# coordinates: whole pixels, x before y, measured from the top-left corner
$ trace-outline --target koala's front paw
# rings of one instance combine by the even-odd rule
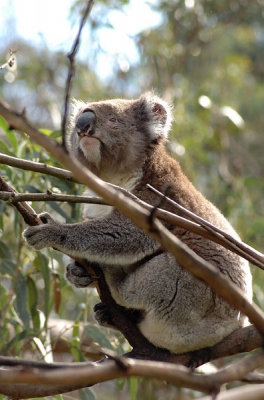
[[[27,243],[28,244],[37,250],[47,247],[51,244],[49,238],[50,240],[50,231],[47,226],[43,225],[37,225],[39,226],[30,227],[26,229],[23,233],[23,235]]]
[[[48,213],[44,213],[39,215],[39,216],[43,223],[43,225],[40,225],[29,227],[23,232],[23,236],[28,244],[37,250],[47,247],[52,246],[50,247],[55,247],[61,232],[57,232],[58,223],[52,219],[52,217]]]
[[[87,272],[82,266],[82,265],[75,261],[71,263],[66,266],[66,272],[65,276],[68,281],[76,287],[79,288],[84,288],[88,286],[97,280],[97,278],[94,278],[89,274]]]
[[[116,329],[114,325],[113,321],[109,313],[109,308],[106,304],[102,303],[99,303],[94,306],[94,312],[95,312],[94,316],[99,325]]]

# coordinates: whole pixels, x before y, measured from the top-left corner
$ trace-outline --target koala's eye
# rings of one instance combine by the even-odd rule
[[[114,122],[116,122],[116,118],[112,117],[114,118],[110,118],[109,121]]]

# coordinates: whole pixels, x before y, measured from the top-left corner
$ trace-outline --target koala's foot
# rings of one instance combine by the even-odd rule
[[[109,312],[109,308],[106,304],[101,302],[101,303],[96,304],[94,307],[94,312],[95,312],[94,316],[96,320],[101,326],[108,327],[113,329],[117,329]],[[135,324],[139,323],[142,319],[143,315],[141,310],[130,309],[126,309],[124,308],[125,311],[130,320],[134,322]]]
[[[111,317],[109,313],[109,308],[106,304],[102,303],[99,303],[94,306],[94,312],[95,312],[94,316],[99,325],[111,328],[116,329],[114,325]]]
[[[66,266],[66,272],[65,276],[68,281],[76,287],[79,288],[84,288],[88,286],[97,280],[97,278],[94,278],[89,274],[87,272],[78,262],[74,261]]]

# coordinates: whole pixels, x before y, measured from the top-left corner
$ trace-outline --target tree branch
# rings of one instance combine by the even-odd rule
[[[45,164],[31,161],[25,160],[10,156],[8,156],[2,153],[0,153],[0,163],[3,164],[22,169],[41,173],[50,175],[58,178],[76,182],[78,183],[78,181],[73,179],[73,176],[71,172],[67,170],[55,167],[52,167]]]
[[[34,201],[55,201],[73,203],[79,203],[98,204],[105,205],[106,203],[102,198],[96,197],[86,196],[70,195],[53,193],[49,192],[45,193],[17,193],[13,192],[1,191],[0,194],[0,199],[8,202],[14,205],[21,202]]]
[[[20,203],[14,204],[14,207],[20,212],[26,224],[33,226],[42,223],[41,221],[33,209],[29,204],[28,204],[24,202]],[[13,188],[5,182],[1,176],[0,177],[0,192],[2,191],[11,193],[11,196],[16,194],[16,192],[14,188]]]
[[[261,347],[263,343],[263,338],[253,325],[247,327],[238,329],[225,338],[223,340],[212,347],[187,353],[177,354],[172,354],[167,352],[167,358],[154,358],[153,361],[162,361],[179,364],[189,367],[190,363],[194,360],[196,364],[195,368],[202,365],[206,362],[212,361],[221,358],[251,351]],[[30,360],[22,360],[10,357],[0,357],[0,366],[35,366],[34,361]],[[40,366],[45,369],[53,368],[54,364],[50,364],[37,362],[37,366]],[[70,366],[73,364],[61,363],[60,366]],[[91,341],[88,337],[87,339],[91,345]],[[60,320],[59,323],[66,323]],[[130,352],[126,357],[131,356]],[[142,356],[142,360],[147,359]],[[157,353],[159,350],[157,347]],[[69,338],[70,334],[68,334]]]
[[[7,66],[11,67],[13,66],[15,62],[15,58],[14,54],[18,51],[18,49],[16,50],[9,49],[9,57],[6,63],[5,63],[0,66],[0,70],[1,70],[7,67]]]
[[[252,385],[248,386],[245,386],[236,388],[221,392],[217,397],[217,400],[262,400],[263,398],[264,389],[264,385]],[[207,396],[205,397],[199,398],[199,400],[212,400],[212,396]]]
[[[235,245],[231,247],[235,249],[235,246],[243,251],[239,254],[246,259],[245,255],[249,256],[254,259],[261,264],[261,268],[264,269],[264,255],[247,245],[237,240],[232,236],[209,222],[187,209],[163,194],[159,191],[150,185],[147,185],[152,191],[161,197],[164,198],[178,210],[192,220],[197,223],[213,235],[217,237],[217,233],[218,234],[222,235],[223,242]]]
[[[212,374],[202,375],[190,372],[188,368],[181,366],[167,363],[127,359],[115,356],[115,360],[108,360],[102,363],[80,363],[64,366],[60,364],[46,365],[42,363],[35,362],[30,366],[26,363],[18,369],[7,367],[11,365],[10,359],[0,358],[0,365],[6,366],[0,370],[0,389],[2,393],[13,397],[13,399],[30,397],[34,393],[34,396],[52,395],[58,393],[63,393],[70,390],[74,390],[78,388],[90,386],[103,381],[124,377],[136,376],[140,377],[160,379],[176,385],[213,394],[219,393],[220,386],[234,380],[241,380],[250,372],[263,366],[264,362],[264,352],[261,350],[242,359]]]
[[[68,58],[70,63],[66,85],[65,95],[64,108],[62,123],[61,129],[62,131],[62,146],[66,151],[66,131],[68,116],[69,101],[71,85],[75,72],[75,56],[77,52],[80,40],[81,33],[86,20],[91,10],[94,0],[88,0],[86,7],[83,13],[77,36],[74,41],[71,51],[68,55]]]

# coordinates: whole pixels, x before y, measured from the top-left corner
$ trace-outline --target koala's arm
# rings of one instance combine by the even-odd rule
[[[24,232],[24,236],[28,244],[37,250],[47,247],[52,247],[72,257],[84,258],[92,262],[96,262],[105,264],[126,265],[134,263],[151,254],[159,247],[157,243],[146,234],[135,226],[126,217],[114,210],[111,214],[104,218],[97,219],[74,224],[62,224],[55,221],[46,213],[40,216],[45,224],[27,228]]]

